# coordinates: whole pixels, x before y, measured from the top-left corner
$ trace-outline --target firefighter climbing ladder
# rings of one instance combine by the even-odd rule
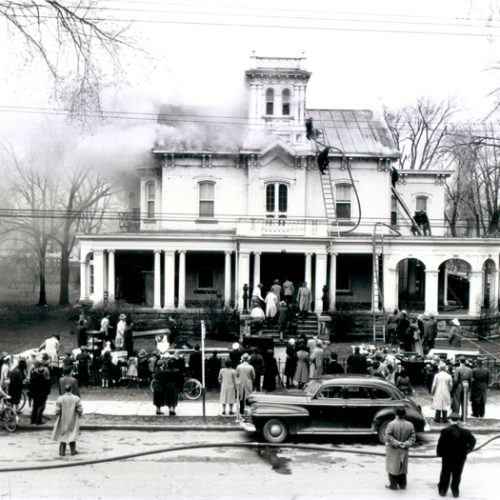
[[[420,236],[423,236],[423,233],[421,229],[416,222],[407,206],[399,194],[393,186],[391,188],[393,194],[403,209],[405,213],[409,219],[411,223],[413,228],[417,231]]]
[[[339,228],[336,213],[336,209],[334,196],[331,176],[329,168],[326,168],[325,172],[320,174],[321,183],[325,209],[328,227],[336,225],[337,235],[340,235]]]

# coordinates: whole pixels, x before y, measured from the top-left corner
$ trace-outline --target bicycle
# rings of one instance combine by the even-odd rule
[[[182,389],[182,393],[187,399],[192,400],[196,400],[200,398],[202,394],[202,386],[200,382],[196,379],[190,377],[185,379]],[[154,385],[156,380],[153,378],[150,384],[150,391],[154,393]]]
[[[6,397],[0,396],[0,420],[3,424],[4,428],[9,432],[14,432],[17,430],[18,422],[18,417],[10,402]]]

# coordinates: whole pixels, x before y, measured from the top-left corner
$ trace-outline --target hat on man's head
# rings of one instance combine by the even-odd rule
[[[241,361],[249,361],[250,359],[250,357],[248,353],[244,353],[241,358]]]
[[[458,319],[457,318],[453,318],[455,319],[451,320],[451,323],[456,326],[460,326],[460,323]]]
[[[275,284],[280,284],[280,281],[277,279],[276,279],[272,282]]]
[[[119,319],[122,320],[126,319],[127,318],[126,314],[123,314],[123,313],[119,315]]]
[[[235,350],[239,349],[240,346],[239,343],[233,343],[232,345],[232,349]]]
[[[460,416],[457,412],[453,412],[450,416],[450,419],[453,421],[458,421],[460,420]]]

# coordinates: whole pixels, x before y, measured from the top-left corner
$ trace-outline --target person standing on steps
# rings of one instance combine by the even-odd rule
[[[297,299],[299,306],[299,315],[300,319],[304,322],[307,317],[310,310],[311,300],[311,290],[307,287],[307,282],[303,282],[302,286],[299,289],[297,295]]]
[[[407,483],[408,460],[409,448],[415,444],[416,440],[415,430],[413,424],[406,419],[406,410],[402,407],[397,407],[395,411],[396,418],[388,424],[386,431],[386,468],[389,479],[389,484],[385,487],[392,490],[402,489],[406,489]]]
[[[56,405],[55,414],[57,418],[54,427],[52,435],[52,439],[59,442],[59,455],[64,456],[66,451],[66,446],[69,442],[70,452],[72,456],[78,453],[76,449],[76,442],[79,432],[79,420],[83,413],[83,409],[80,398],[72,393],[72,384],[67,384],[64,388],[65,393],[57,398]]]
[[[286,276],[282,286],[283,291],[283,295],[285,302],[289,305],[291,304],[293,300],[294,286],[292,282],[287,278]]]
[[[452,422],[449,426],[442,430],[437,445],[437,456],[442,458],[442,465],[438,487],[439,496],[445,496],[451,483],[452,496],[456,498],[459,497],[459,489],[461,481],[461,477],[467,456],[474,448],[476,443],[476,439],[470,431],[461,427],[459,423],[460,418],[458,413],[452,413],[450,417]]]

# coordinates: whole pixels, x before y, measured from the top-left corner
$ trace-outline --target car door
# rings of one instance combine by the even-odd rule
[[[347,425],[349,430],[361,430],[366,431],[371,429],[373,418],[378,410],[377,405],[374,405],[371,395],[372,388],[364,385],[349,385],[351,386],[346,386],[345,393],[347,400]]]
[[[327,385],[320,388],[314,397],[311,398],[309,405],[309,410],[311,417],[311,426],[316,429],[320,429],[323,432],[331,431],[336,432],[344,430],[346,425],[346,400],[344,396],[344,387],[341,385]]]

